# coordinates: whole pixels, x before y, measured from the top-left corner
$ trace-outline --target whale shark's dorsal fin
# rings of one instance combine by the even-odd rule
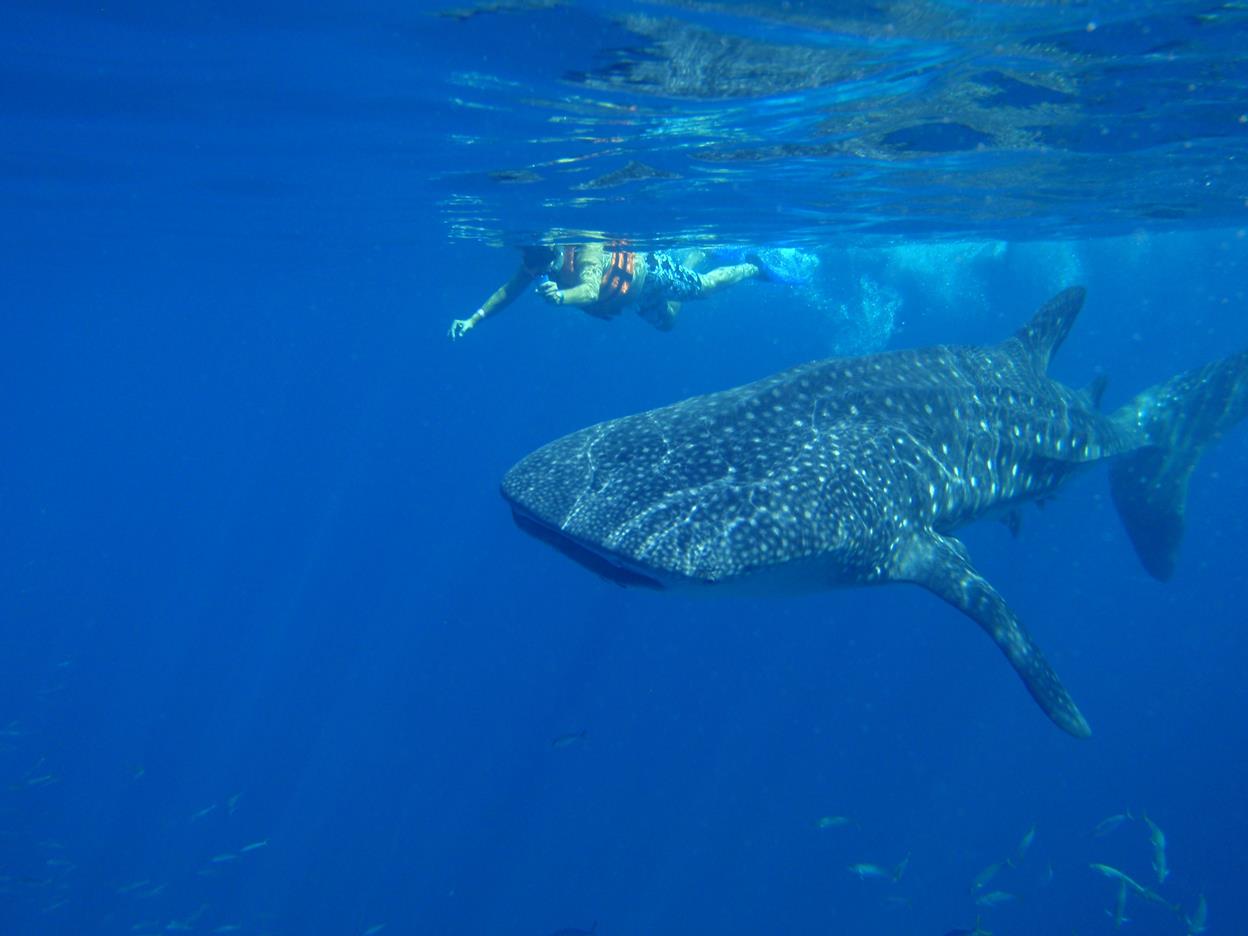
[[[1053,355],[1063,342],[1083,305],[1086,294],[1084,287],[1077,286],[1068,288],[1055,296],[1043,305],[1033,317],[1015,336],[1040,372],[1045,371]]]
[[[1087,400],[1092,410],[1100,411],[1104,395],[1108,385],[1108,377],[1101,373],[1080,390]]]
[[[916,534],[896,552],[890,578],[895,581],[907,581],[923,586],[960,610],[974,621],[990,636],[1005,655],[1033,697],[1054,723],[1077,738],[1090,736],[1090,728],[1068,692],[1016,616],[996,590],[972,566],[963,544],[955,538],[943,536],[931,529]]]

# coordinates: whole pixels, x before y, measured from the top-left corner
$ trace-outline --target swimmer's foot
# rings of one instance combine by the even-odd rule
[[[754,264],[760,270],[757,278],[764,281],[790,285],[809,283],[820,260],[814,255],[795,248],[766,248],[747,254],[745,261]]]
[[[761,281],[770,282],[774,281],[767,266],[763,261],[761,256],[761,252],[749,252],[743,258],[743,262],[750,264],[756,267],[758,271],[755,278]]]

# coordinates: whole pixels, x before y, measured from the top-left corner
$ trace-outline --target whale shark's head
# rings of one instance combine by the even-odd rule
[[[664,587],[657,577],[636,568],[626,555],[613,551],[604,544],[615,524],[609,498],[602,497],[602,489],[596,489],[595,466],[590,453],[593,442],[591,429],[575,433],[544,446],[523,459],[509,470],[502,482],[501,493],[511,506],[515,522],[522,531],[547,544],[596,574],[620,585],[659,588]]]
[[[817,456],[807,454],[785,433],[762,428],[740,440],[704,430],[715,401],[705,398],[656,412],[621,418],[566,435],[525,456],[505,474],[501,490],[521,528],[599,574],[621,584],[666,588],[731,584],[752,590],[793,592],[835,584],[838,547],[858,535],[840,519],[832,498],[840,489],[826,465],[806,465]],[[681,426],[695,404],[700,408],[692,432]],[[823,560],[820,572],[803,567],[818,556]],[[820,576],[817,583],[804,580],[810,575]]]

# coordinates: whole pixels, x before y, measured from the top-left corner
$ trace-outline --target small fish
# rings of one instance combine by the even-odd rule
[[[977,906],[988,908],[996,907],[1012,901],[1016,899],[1014,895],[1004,891],[996,890],[983,895],[977,898],[975,902]]]
[[[116,889],[115,893],[119,895],[123,895],[131,893],[151,884],[150,879],[143,879],[120,886]]]
[[[908,854],[899,864],[894,867],[892,874],[892,878],[894,882],[899,882],[907,869],[910,858],[910,854]]]
[[[1002,862],[994,862],[977,874],[972,881],[970,889],[971,893],[975,893],[983,889],[985,885],[995,877],[1003,867]]]
[[[1207,904],[1205,896],[1200,894],[1196,908],[1190,916],[1185,917],[1185,921],[1187,929],[1187,936],[1197,936],[1206,932],[1207,914]]]
[[[241,792],[234,794],[227,799],[227,812],[229,815],[233,815],[237,808],[240,799],[243,794]]]
[[[190,816],[190,821],[193,822],[199,821],[212,813],[217,809],[217,804],[214,803],[197,811]]]
[[[822,830],[843,827],[849,825],[851,821],[848,817],[842,816],[823,816],[816,821],[815,825],[817,829]]]
[[[1130,812],[1126,812],[1119,814],[1115,814],[1104,819],[1095,826],[1092,832],[1094,837],[1103,837],[1113,832],[1126,822],[1134,819]]]
[[[210,859],[212,863],[219,864],[235,861],[238,856],[234,853],[222,853],[214,856]]]
[[[26,779],[27,787],[36,787],[43,786],[55,783],[59,781],[58,775],[48,773]]]
[[[858,863],[848,866],[849,871],[858,875],[860,879],[887,879],[891,878],[890,872],[877,865],[869,863]]]
[[[1171,903],[1157,893],[1135,881],[1129,876],[1115,868],[1103,864],[1093,863],[1089,867],[1114,880],[1120,881],[1137,894],[1146,900],[1164,907],[1176,913],[1181,913],[1181,908]]]
[[[364,930],[362,936],[375,936],[386,928],[387,924],[385,923],[379,923],[371,926]]]
[[[268,839],[261,839],[243,846],[240,850],[240,853],[248,853],[268,846]]]
[[[1093,863],[1089,866],[1094,870],[1111,879],[1121,882],[1138,894],[1143,896],[1147,889],[1136,882],[1129,876],[1117,869],[1107,865],[1098,863]]]
[[[1009,862],[1013,867],[1021,864],[1027,852],[1034,841],[1037,829],[1034,822],[1024,835],[1016,848],[1014,856]]]
[[[1156,851],[1154,856],[1153,867],[1159,884],[1164,884],[1170,872],[1166,860],[1164,849]]]
[[[237,932],[241,930],[242,926],[238,924],[223,924],[214,929],[213,933],[223,934]]]
[[[1119,888],[1114,909],[1104,911],[1113,919],[1115,929],[1119,929],[1124,924],[1131,921],[1125,916],[1128,888],[1125,881],[1120,881]]]
[[[856,874],[862,879],[877,879],[890,880],[895,883],[900,881],[911,858],[908,854],[904,860],[890,870],[878,865],[870,863],[859,863],[848,866],[848,870]]]
[[[1177,915],[1182,916],[1182,907],[1178,904],[1172,903],[1158,893],[1148,888],[1143,888],[1141,895],[1145,900],[1163,907],[1169,910]]]
[[[982,928],[981,918],[977,918],[975,925],[973,929],[957,929],[949,931],[945,936],[992,936],[991,932]]]
[[[1149,829],[1150,839],[1153,847],[1154,855],[1152,864],[1159,884],[1164,884],[1169,872],[1166,860],[1166,838],[1164,832],[1145,814],[1143,819]]]
[[[1164,907],[1182,920],[1183,914],[1183,908],[1177,904],[1172,904],[1164,897],[1156,891],[1150,890],[1144,886],[1144,892],[1140,895],[1151,904],[1155,904],[1160,907]]]
[[[580,743],[586,740],[587,736],[587,728],[578,732],[565,734],[557,737],[552,741],[551,746],[554,749],[564,749]]]

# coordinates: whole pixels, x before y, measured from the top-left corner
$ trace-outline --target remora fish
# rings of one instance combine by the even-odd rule
[[[1003,597],[975,569],[954,530],[977,519],[1050,495],[1068,479],[1094,464],[1112,459],[1112,495],[1138,554],[1151,575],[1164,580],[1172,574],[1182,533],[1188,479],[1203,450],[1248,411],[1248,351],[1176,377],[1143,393],[1111,415],[1097,411],[1099,392],[1074,391],[1047,377],[1046,367],[1083,305],[1084,289],[1072,287],[1053,298],[1016,335],[994,346],[942,346],[806,364],[748,385],[598,424],[553,441],[512,466],[501,486],[520,527],[616,583],[652,587],[733,586],[769,592],[904,582],[920,584],[968,615],[995,641],[1047,715],[1071,735],[1088,736],[1091,730],[1067,691]]]

